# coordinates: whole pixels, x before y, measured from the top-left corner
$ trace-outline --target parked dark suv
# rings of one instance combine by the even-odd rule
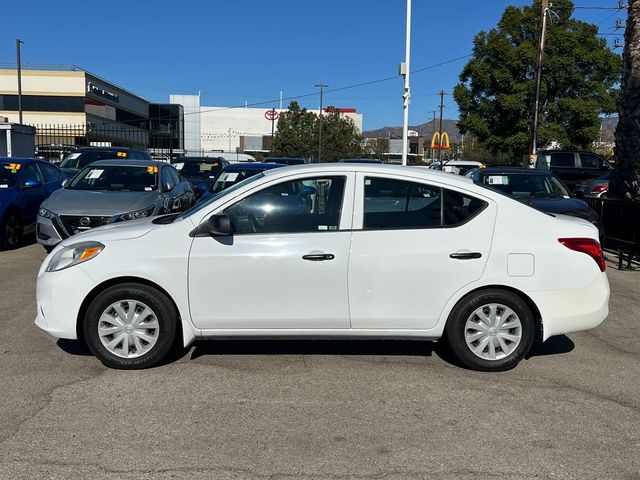
[[[549,170],[563,181],[572,192],[578,183],[586,181],[600,177],[604,174],[613,169],[612,165],[602,157],[591,152],[579,151],[555,150],[549,150],[540,152],[535,168],[546,169],[546,163],[544,157],[550,157]]]
[[[67,175],[71,178],[83,168],[95,161],[102,160],[120,160],[127,159],[152,161],[151,157],[145,150],[123,147],[81,147],[76,149],[64,158],[59,166]]]

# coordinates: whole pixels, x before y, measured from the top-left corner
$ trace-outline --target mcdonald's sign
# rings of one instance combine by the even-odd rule
[[[450,143],[448,134],[445,132],[439,133],[441,132],[435,132],[433,135],[430,146],[431,149],[440,150],[445,150],[450,149]]]

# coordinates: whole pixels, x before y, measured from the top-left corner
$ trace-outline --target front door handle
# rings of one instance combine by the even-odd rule
[[[448,255],[453,259],[465,260],[472,259],[477,259],[482,257],[482,254],[479,252],[455,252]]]
[[[320,254],[309,254],[302,256],[303,261],[304,260],[313,261],[320,261],[333,260],[336,256],[332,254],[322,253],[318,253]]]

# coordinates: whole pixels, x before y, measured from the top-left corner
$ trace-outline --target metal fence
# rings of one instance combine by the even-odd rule
[[[604,230],[605,237],[603,246],[608,249],[618,251],[619,255],[619,268],[623,268],[623,262],[627,261],[627,268],[631,268],[631,262],[640,258],[640,202],[607,198],[585,197],[585,201],[599,214]]]
[[[79,125],[39,124],[33,125],[36,129],[36,156],[54,162],[59,162],[70,152],[77,147],[88,146],[110,146],[148,149],[154,158],[167,161],[171,158],[173,151],[171,147],[171,137],[164,135],[151,133],[147,130],[130,127],[120,127],[109,124],[99,125],[88,123]]]

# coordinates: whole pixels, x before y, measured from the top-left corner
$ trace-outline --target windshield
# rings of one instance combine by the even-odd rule
[[[60,163],[59,167],[61,168],[80,169],[85,167],[95,161],[109,159],[127,158],[128,156],[126,152],[120,152],[113,150],[115,151],[104,151],[82,152],[76,152],[69,155]]]
[[[521,173],[497,173],[482,175],[481,182],[502,192],[517,198],[526,197],[564,197],[569,198],[570,194],[566,187],[556,177],[549,175],[523,174]]]
[[[22,164],[16,163],[9,163],[0,165],[0,189],[12,187],[15,183],[17,176],[19,170]]]
[[[195,213],[211,204],[213,202],[263,177],[264,175],[261,171],[257,174],[244,179],[243,181],[236,183],[229,188],[214,195],[205,201],[196,204],[192,207],[184,212],[179,216],[174,219],[174,221],[179,221]]]
[[[74,190],[124,191],[139,192],[147,192],[157,190],[157,185],[158,167],[148,166],[100,165],[86,168],[78,173],[73,179],[67,188]]]
[[[211,179],[215,178],[222,168],[221,161],[202,160],[204,161],[190,161],[182,163],[177,163],[173,165],[179,170],[184,177],[194,177],[206,179]]]
[[[240,171],[223,171],[216,180],[212,186],[210,190],[213,193],[218,193],[222,191],[227,189],[233,185],[261,173],[261,171],[257,170],[242,170]]]

